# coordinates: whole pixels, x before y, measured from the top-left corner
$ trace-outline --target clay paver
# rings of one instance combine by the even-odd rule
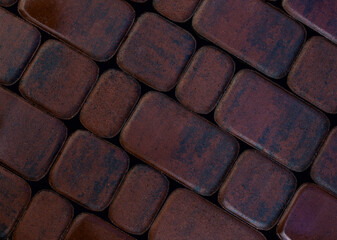
[[[320,150],[318,155],[315,160],[311,169],[311,176],[314,181],[318,184],[324,187],[329,190],[337,196],[337,127],[335,127],[330,133],[326,141]]]
[[[150,13],[146,13],[139,17],[129,34],[128,37],[121,47],[117,56],[117,62],[121,69],[144,83],[157,90],[164,91],[168,91],[173,88],[177,81],[179,76],[195,50],[196,43],[194,38],[190,33],[168,21],[156,14]]]
[[[317,150],[328,131],[329,127],[329,121],[325,115],[300,100],[255,72],[250,70],[241,70],[233,79],[223,97],[220,101],[215,111],[215,121],[224,129],[256,148],[267,154],[272,158],[294,171],[303,171],[310,165]]]
[[[114,224],[127,232],[140,235],[144,233],[149,228],[165,199],[168,192],[169,183],[165,176],[151,168],[145,165],[136,165],[127,175],[124,181],[112,202],[109,209],[109,217]]]
[[[304,47],[292,68],[288,76],[288,84],[292,91],[323,110],[329,113],[337,113],[337,47],[332,43],[322,37],[313,37],[306,43]]]
[[[16,223],[21,216],[24,210],[28,204],[31,196],[31,191],[30,187],[27,182],[22,179],[4,168],[0,166],[0,220],[0,238],[2,239],[9,235],[13,229]]]
[[[232,216],[213,204],[205,200],[196,194],[186,189],[176,189],[169,197],[149,231],[148,240],[164,240],[168,239],[183,240],[203,240],[207,239],[222,240],[235,240],[240,239],[261,240],[265,239],[263,235],[247,225],[239,221]]]
[[[335,43],[337,43],[337,7],[337,2],[334,0],[314,1],[312,0],[283,0],[282,4],[284,9],[293,17],[321,34]]]
[[[220,189],[219,196],[219,203],[226,209],[249,223],[256,228],[264,230],[269,230],[276,224],[279,217],[291,197],[295,193],[296,187],[296,177],[288,170],[273,162],[255,150],[247,150],[240,155],[233,168]]]
[[[40,105],[55,116],[64,119],[71,119],[79,110],[98,77],[98,66],[90,59],[73,50],[65,44],[55,40],[49,40],[42,45],[31,63],[23,75],[20,84],[19,89],[22,95],[34,103]]]
[[[29,104],[22,98],[2,88],[0,88],[0,146],[0,162],[10,168],[17,173],[27,179],[35,181],[40,180],[48,171],[54,159],[64,142],[67,134],[67,130],[64,124],[60,121],[50,116]]]
[[[169,176],[200,194],[205,195],[210,195],[217,190],[228,168],[237,155],[238,149],[238,144],[235,139],[200,117],[188,111],[171,99],[163,94],[156,92],[150,92],[143,96],[123,129],[121,133],[120,141],[122,145],[127,151],[163,172]]]
[[[336,226],[337,218],[337,199],[320,188],[316,185],[312,184],[304,184],[297,192],[280,221],[277,227],[278,236],[283,240],[293,239],[300,240],[333,240],[337,239],[337,230]]]
[[[195,10],[200,0],[183,0],[185,1],[177,0],[153,0],[153,5],[156,10],[164,16],[168,18],[173,21],[180,22],[184,22],[188,20],[191,17]]]
[[[122,232],[118,229],[107,222],[96,216],[91,214],[86,213],[82,213],[74,220],[64,240],[122,240],[134,240],[136,239]]]
[[[73,214],[73,208],[71,204],[65,199],[50,191],[45,191],[45,190],[36,194],[33,198],[28,208],[21,219],[19,223],[16,227],[12,237],[13,240],[32,240],[41,239],[56,240],[61,239],[65,231],[70,224],[72,220]]]
[[[32,57],[39,45],[41,36],[38,30],[34,27],[5,10],[0,8],[0,77],[0,84],[6,85],[10,85],[15,83],[19,79],[27,65],[29,61]],[[1,0],[0,1],[1,6]]]
[[[134,9],[124,0],[83,0],[79,1],[75,0],[20,0],[18,9],[21,16],[44,30],[68,43],[98,61],[105,61],[111,58],[115,53],[121,42],[131,26],[135,17]]]
[[[82,109],[80,116],[81,123],[89,130],[101,137],[111,138],[118,134],[123,125],[140,96],[140,85],[134,78],[120,71],[112,69],[106,72],[101,76],[88,98]]]
[[[0,0],[0,6],[6,7],[10,7],[11,6],[17,2],[17,0]]]
[[[215,48],[206,46],[199,49],[182,75],[176,88],[175,95],[182,104],[197,113],[206,114],[213,110],[220,98],[233,75],[234,71],[234,61],[226,54],[220,51]]]
[[[51,171],[49,178],[49,182],[52,188],[61,194],[72,200],[93,211],[102,211],[110,204],[112,197],[121,180],[124,176],[128,168],[129,163],[129,159],[127,155],[124,151],[117,147],[96,137],[92,134],[86,131],[78,130],[70,136]]]
[[[252,66],[270,77],[279,79],[285,76],[289,70],[291,64],[305,39],[305,32],[304,28],[293,20],[263,1],[259,0],[253,0],[249,1],[243,0],[205,0],[200,5],[193,18],[193,27],[199,34]]]

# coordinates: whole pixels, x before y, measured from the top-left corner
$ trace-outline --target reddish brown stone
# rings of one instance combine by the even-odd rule
[[[322,1],[312,0],[283,0],[282,4],[284,9],[291,15],[295,18],[318,32],[332,41],[337,43],[337,22],[336,18],[337,14],[337,1],[333,0],[326,0]]]
[[[56,240],[61,239],[66,229],[69,225],[72,219],[73,215],[73,208],[71,204],[66,200],[62,198],[56,194],[50,191],[42,191],[35,195],[25,213],[21,219],[14,232],[12,238],[14,240],[32,240],[41,239]]]
[[[176,88],[175,95],[182,104],[193,111],[203,114],[206,114],[212,111],[218,102],[223,92],[233,75],[234,71],[234,62],[228,55],[212,47],[202,47],[194,56],[185,71],[182,75]]]
[[[0,239],[2,239],[9,235],[13,229],[16,223],[21,216],[24,210],[28,204],[31,196],[31,190],[29,185],[22,179],[4,168],[0,167],[0,228]]]
[[[109,210],[109,217],[114,224],[127,232],[140,235],[144,233],[149,228],[165,199],[168,192],[169,183],[165,176],[145,165],[137,165],[131,170],[130,170],[118,192],[113,200]]]
[[[183,0],[185,1],[177,0],[153,0],[153,5],[156,10],[164,16],[168,18],[173,21],[180,22],[184,22],[188,20],[191,17],[195,10],[200,0]]]
[[[34,103],[40,105],[53,115],[60,118],[69,119],[76,115],[98,77],[98,67],[93,61],[73,50],[64,44],[54,40],[47,40],[40,48],[32,62],[23,75],[20,84],[19,89],[22,95]]]
[[[38,30],[34,27],[28,24],[5,10],[0,8],[0,67],[0,84],[6,85],[10,85],[15,83],[20,77],[26,66],[32,57],[39,45],[41,36]],[[0,6],[1,4],[11,3],[8,1],[4,2],[0,0]]]
[[[326,112],[331,113],[337,113],[337,47],[322,37],[313,37],[307,42],[292,68],[288,76],[288,84],[292,91]]]
[[[82,213],[74,220],[64,240],[122,240],[135,240],[134,238],[122,232],[110,224],[98,217],[92,214]]]
[[[289,168],[295,171],[304,171],[311,163],[319,145],[327,133],[329,128],[329,121],[325,115],[314,109],[255,72],[248,70],[243,70],[235,76],[215,111],[215,120],[221,127],[251,145],[267,154],[277,161]]]
[[[333,240],[337,239],[337,230],[336,226],[337,218],[337,199],[313,184],[304,184],[297,192],[291,202],[281,219],[277,227],[278,236],[283,240],[295,239],[298,240]]]
[[[62,122],[48,115],[29,104],[21,98],[1,88],[0,89],[0,162],[27,179],[35,181],[40,180],[48,171],[56,155],[63,144],[67,134],[67,130]]]
[[[50,185],[58,192],[72,200],[93,211],[102,211],[109,205],[112,197],[121,180],[124,176],[128,168],[129,159],[125,152],[113,145],[98,138],[86,131],[78,130],[70,136],[51,171],[49,178]]]
[[[111,58],[115,53],[121,42],[131,26],[134,20],[135,16],[134,10],[128,3],[123,0],[83,0],[79,1],[75,0],[21,0],[18,7],[19,13],[26,19],[44,30],[68,43],[98,61],[105,61]]]
[[[9,7],[13,5],[18,1],[16,0],[0,0],[0,6]]]
[[[333,193],[337,196],[337,127],[335,127],[330,133],[326,141],[320,150],[319,154],[315,160],[311,169],[311,176],[314,181],[318,184],[324,187]]]
[[[194,16],[192,24],[196,31],[201,35],[252,66],[267,75],[274,78],[281,78],[285,76],[289,70],[291,64],[305,39],[305,31],[303,27],[268,4],[260,0],[220,0],[216,1],[212,0],[205,0],[201,4]]]
[[[151,13],[146,13],[139,17],[128,37],[121,47],[117,57],[117,63],[122,69],[141,81],[153,88],[162,91],[168,91],[174,87],[180,74],[195,50],[196,41],[191,34],[166,20],[158,15]]]
[[[248,239],[253,240],[257,239],[261,240],[265,239],[262,234],[245,224],[237,220],[233,217],[211,203],[205,200],[196,194],[186,189],[178,189],[171,194],[152,226],[149,233],[149,240],[164,240],[168,239],[181,240],[187,240],[191,239],[195,240],[216,239],[229,240]]]
[[[238,144],[235,139],[200,117],[188,111],[171,99],[160,93],[156,92],[149,92],[142,98],[123,129],[121,133],[120,141],[125,149],[139,158],[158,169],[182,184],[203,195],[210,195],[217,190],[228,168],[236,156],[238,151]]]
[[[219,196],[219,203],[226,209],[258,229],[267,230],[271,229],[277,222],[280,215],[296,189],[296,178],[290,171],[273,162],[256,151],[248,150],[240,155],[233,168],[220,189]]]
[[[80,115],[81,123],[88,129],[99,136],[109,138],[111,138],[118,134],[123,125],[139,98],[140,94],[140,86],[137,81],[130,76],[118,70],[109,70],[102,75],[84,105]]]

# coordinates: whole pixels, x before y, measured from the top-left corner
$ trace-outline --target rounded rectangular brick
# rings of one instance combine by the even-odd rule
[[[36,104],[41,106],[55,116],[64,119],[69,119],[76,115],[97,79],[99,70],[96,64],[90,59],[73,50],[65,44],[55,40],[47,40],[41,47],[23,75],[20,83],[19,90],[24,97]]]
[[[121,47],[117,55],[117,63],[123,71],[128,73],[144,83],[157,90],[164,91],[168,91],[174,87],[180,74],[194,52],[196,44],[194,37],[189,33],[183,29],[168,21],[156,14],[150,13],[145,13],[139,17],[137,21],[131,30],[126,40]]]
[[[18,1],[16,0],[0,0],[0,6],[7,7],[9,7],[13,5]]]
[[[23,240],[21,239],[29,240],[44,239],[53,240],[57,240],[61,239],[65,231],[70,224],[72,220],[73,214],[73,208],[71,204],[65,199],[50,191],[45,191],[45,190],[36,194],[33,198],[28,208],[24,214],[20,221],[16,227],[12,237],[13,240]]]
[[[220,0],[216,1],[212,0],[203,1],[193,17],[193,27],[199,34],[252,66],[263,73],[270,77],[279,79],[285,76],[289,70],[291,64],[305,39],[306,34],[304,28],[293,20],[283,14],[275,8],[260,0]]]
[[[5,10],[0,8],[0,67],[0,84],[6,85],[10,85],[15,83],[19,79],[27,65],[30,60],[34,54],[40,43],[41,36],[38,30],[34,27]],[[1,6],[1,0],[0,1]]]
[[[27,179],[35,181],[39,180],[46,175],[56,155],[65,141],[67,133],[67,129],[62,122],[50,116],[29,104],[22,98],[2,88],[0,88],[0,146],[0,162],[10,168],[17,173]]]
[[[216,108],[214,117],[219,126],[246,142],[257,149],[262,151],[278,162],[295,171],[300,172],[309,167],[318,148],[329,129],[329,120],[324,114],[309,106],[300,100],[255,72],[250,70],[241,70],[233,79],[230,85]]]
[[[83,106],[80,116],[80,121],[86,128],[99,136],[107,138],[111,138],[118,134],[123,125],[139,98],[141,89],[139,83],[132,77],[120,71],[112,69],[102,74],[96,85],[90,94],[86,102]]]
[[[305,45],[292,68],[289,74],[287,83],[291,90],[314,105],[326,112],[331,113],[337,113],[337,47],[332,43],[322,37],[312,37]],[[337,27],[337,21],[336,23],[336,29]]]
[[[184,72],[181,76],[175,91],[175,95],[182,104],[193,111],[203,114],[206,114],[212,111],[218,102],[221,96],[233,75],[235,65],[233,60],[226,54],[212,47],[206,46],[199,49],[190,62],[190,63]]]
[[[260,233],[247,225],[239,221],[218,207],[207,201],[191,191],[184,189],[177,189],[169,197],[149,231],[148,240],[165,240],[169,239],[180,240],[203,240],[207,239],[222,240],[236,240],[240,239],[259,240],[265,240],[264,236]]]
[[[336,226],[337,218],[337,198],[334,197],[313,184],[304,184],[296,193],[290,204],[281,219],[277,227],[277,232],[280,239],[285,240],[293,239],[300,240],[333,240],[337,239],[337,230]]]
[[[218,128],[199,116],[188,111],[173,100],[163,94],[156,92],[149,92],[142,98],[123,129],[121,133],[120,140],[121,144],[127,151],[163,172],[172,178],[202,195],[210,195],[217,190],[227,170],[237,155],[239,146],[236,140],[231,136],[225,133]]]
[[[335,127],[330,133],[321,149],[312,166],[311,171],[311,176],[314,181],[318,184],[329,190],[337,196],[337,127]]]
[[[0,228],[0,239],[6,238],[10,234],[19,218],[20,218],[23,212],[28,204],[30,200],[31,195],[31,191],[30,187],[27,182],[22,179],[4,168],[0,167]]]
[[[153,0],[153,6],[159,13],[173,21],[180,22],[186,22],[191,17],[195,10],[200,0],[183,0],[185,1],[177,0]]]
[[[122,240],[135,240],[134,238],[122,232],[107,222],[96,216],[91,214],[83,213],[76,217],[71,226],[64,240]]]
[[[109,217],[114,224],[129,233],[140,235],[147,231],[150,226],[163,203],[168,193],[169,187],[169,183],[165,176],[149,167],[145,165],[137,165],[132,169],[130,170],[120,188],[116,194],[109,208]]]
[[[121,42],[131,26],[135,17],[135,13],[133,9],[128,3],[123,0],[80,0],[82,1],[74,0],[21,0],[18,6],[18,10],[22,17],[36,25],[42,29],[64,41],[98,61],[106,61],[114,55]]]
[[[284,9],[293,17],[321,34],[335,43],[337,43],[337,7],[337,1],[333,0],[283,0],[282,4]]]
[[[275,225],[283,210],[294,193],[296,189],[296,177],[287,169],[282,167],[265,157],[257,151],[247,150],[241,154],[219,191],[218,199],[220,204],[227,210],[255,227],[262,230],[269,230]]]
[[[67,141],[51,171],[49,177],[49,182],[52,188],[61,194],[74,201],[80,204],[86,208],[93,211],[102,211],[110,204],[112,197],[120,182],[124,176],[128,168],[129,163],[129,159],[127,155],[124,151],[117,147],[96,137],[92,134],[86,131],[78,130],[70,136]]]

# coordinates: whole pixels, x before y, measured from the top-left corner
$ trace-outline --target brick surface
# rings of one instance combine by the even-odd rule
[[[195,40],[192,35],[183,29],[173,24],[156,14],[150,13],[146,13],[139,17],[128,37],[121,47],[117,57],[117,62],[121,69],[133,76],[144,83],[157,90],[164,91],[168,91],[174,87],[180,74],[195,50]]]
[[[280,163],[295,171],[303,171],[309,167],[318,148],[329,129],[329,121],[325,115],[309,106],[255,72],[248,70],[243,70],[235,76],[220,102],[215,112],[215,121],[223,128],[249,144],[267,154]]]
[[[184,22],[188,20],[192,15],[197,7],[200,0],[186,0],[182,1],[180,0],[154,0],[153,3],[154,8],[160,13],[164,16],[168,18],[173,21],[180,22]]]
[[[131,170],[130,170],[119,190],[113,200],[109,210],[109,217],[114,224],[127,232],[140,235],[144,233],[149,228],[165,199],[168,192],[169,183],[165,176],[145,165],[137,165]]]
[[[0,0],[0,6],[8,7],[11,6],[17,2],[17,0]]]
[[[3,9],[0,8],[0,79],[0,84],[6,85],[10,85],[15,83],[19,79],[27,65],[29,61],[32,57],[39,45],[41,36],[37,29]],[[7,3],[0,0],[0,5]]]
[[[220,0],[216,1],[210,0],[203,1],[193,17],[193,27],[199,34],[252,66],[272,78],[281,78],[285,76],[288,71],[293,60],[305,39],[305,31],[303,27],[274,8],[260,0]]]
[[[63,43],[53,40],[47,40],[41,47],[24,74],[20,83],[19,89],[23,96],[34,103],[39,105],[55,116],[64,119],[69,119],[76,115],[97,79],[99,70],[97,66],[93,61],[73,50]]]
[[[20,0],[18,9],[21,16],[38,26],[42,29],[70,44],[94,59],[100,61],[105,61],[109,59],[114,55],[122,40],[134,21],[135,15],[133,8],[128,3],[123,0],[84,0],[80,1],[74,0]]]
[[[177,181],[203,195],[210,195],[216,191],[226,172],[231,163],[237,155],[238,147],[237,141],[233,138],[205,120],[194,114],[186,110],[180,105],[163,94],[156,92],[151,92],[143,96],[121,133],[120,141],[122,145],[127,151],[163,172]]]
[[[332,43],[322,37],[312,37],[305,45],[288,76],[288,86],[297,94],[321,109],[329,113],[337,113],[337,47]]]
[[[109,138],[111,138],[118,134],[123,125],[140,96],[140,86],[136,80],[130,76],[120,71],[112,69],[105,72],[101,77],[85,103],[81,112],[80,117],[81,123],[88,129],[99,136]]]
[[[40,180],[48,171],[54,159],[64,142],[67,134],[67,130],[64,124],[60,121],[50,116],[34,107],[16,95],[0,87],[0,162],[10,168],[17,173],[27,179],[35,181]]]
[[[213,110],[220,98],[233,75],[234,71],[234,62],[228,55],[215,48],[206,46],[199,49],[192,59],[190,63],[182,75],[176,88],[175,95],[182,104],[193,111],[203,114],[206,114]]]

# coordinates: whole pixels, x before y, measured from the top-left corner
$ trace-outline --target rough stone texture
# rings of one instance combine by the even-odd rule
[[[177,0],[153,0],[153,5],[154,7],[159,13],[173,21],[180,22],[184,22],[188,20],[192,15],[197,7],[200,0],[183,0],[185,1]]]

